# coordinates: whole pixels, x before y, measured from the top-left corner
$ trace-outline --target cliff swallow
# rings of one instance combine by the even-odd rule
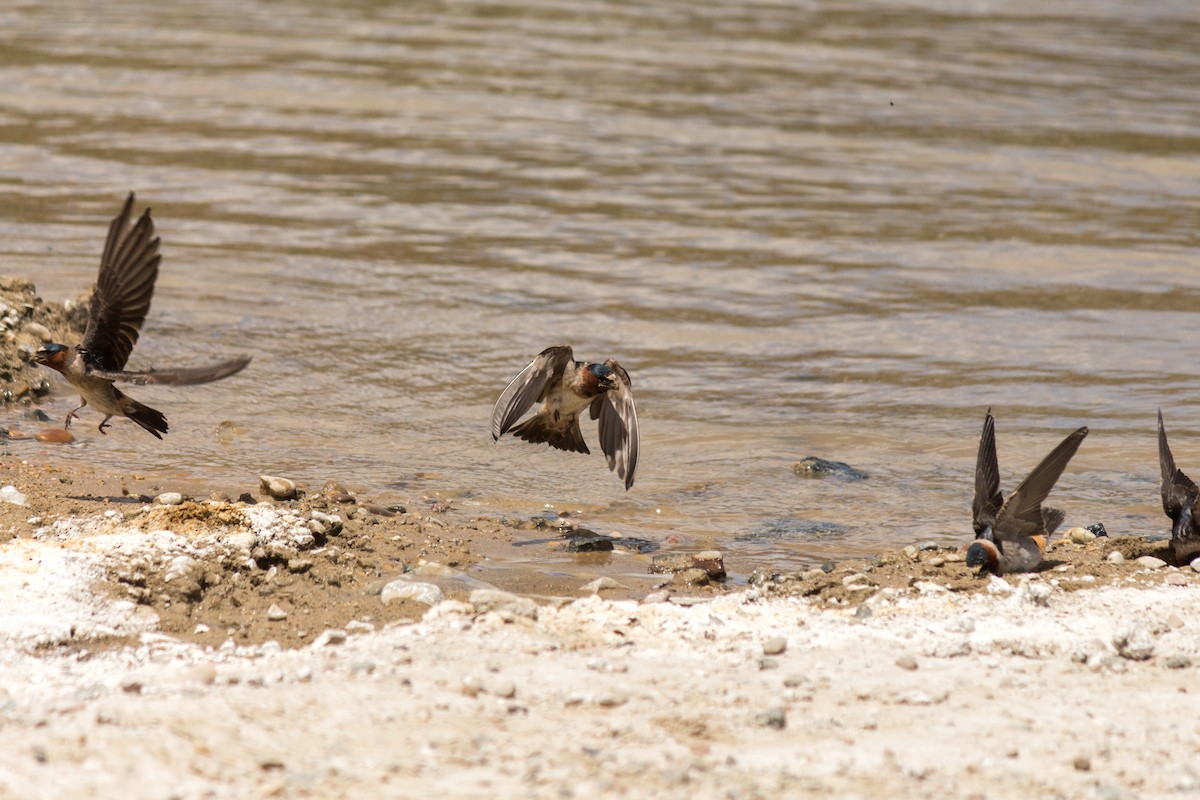
[[[1200,520],[1198,516],[1197,502],[1200,497],[1200,490],[1192,480],[1176,467],[1167,439],[1162,415],[1159,409],[1158,418],[1158,438],[1161,474],[1162,478],[1161,491],[1164,512],[1173,521],[1171,542],[1176,558],[1177,565],[1183,566],[1200,556]]]
[[[495,404],[492,415],[492,435],[495,440],[511,430],[513,435],[533,443],[546,443],[561,450],[585,453],[590,452],[582,437],[578,418],[584,409],[590,409],[590,418],[599,420],[599,440],[610,467],[623,479],[627,490],[633,485],[640,447],[638,424],[629,375],[615,360],[609,359],[602,364],[574,361],[571,346],[559,346],[546,349],[509,383]],[[534,415],[515,427],[516,421],[538,401],[541,405]]]
[[[74,348],[52,342],[35,353],[36,362],[60,372],[81,395],[81,405],[68,413],[63,427],[68,427],[78,411],[89,404],[105,415],[98,428],[103,435],[112,416],[125,415],[157,438],[169,428],[164,414],[127,396],[113,385],[115,380],[136,384],[192,385],[214,381],[237,373],[250,362],[248,356],[205,367],[168,370],[124,371],[124,368],[149,308],[161,258],[149,207],[131,227],[131,212],[136,196],[131,192],[118,216],[111,222],[101,261],[98,279],[89,304],[89,320],[82,342]]]
[[[1080,428],[1068,436],[1036,466],[1005,501],[999,489],[999,470],[995,441],[994,420],[989,410],[985,418],[977,456],[973,510],[973,523],[976,539],[967,550],[966,563],[969,568],[978,568],[980,576],[989,572],[997,576],[1013,572],[1034,571],[1042,561],[1049,536],[1063,521],[1065,514],[1060,510],[1040,507],[1089,431],[1087,427]]]

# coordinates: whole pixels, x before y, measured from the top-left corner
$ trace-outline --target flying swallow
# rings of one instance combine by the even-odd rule
[[[576,361],[569,345],[547,348],[509,383],[494,406],[491,425],[493,438],[497,440],[511,430],[513,435],[532,443],[546,443],[555,448],[573,452],[590,453],[579,427],[579,414],[590,408],[590,418],[599,420],[599,439],[609,467],[623,479],[627,490],[633,485],[640,447],[638,424],[629,375],[615,360],[610,358],[602,364]],[[529,409],[540,402],[540,408],[522,424],[513,426]]]
[[[131,191],[118,217],[111,222],[101,261],[98,279],[90,300],[88,324],[82,342],[74,347],[51,342],[35,353],[36,362],[60,372],[81,395],[81,405],[68,413],[63,427],[68,427],[78,411],[88,404],[105,415],[98,428],[102,434],[113,416],[127,416],[158,439],[168,430],[167,420],[162,413],[129,397],[114,386],[114,380],[136,384],[193,385],[217,380],[237,373],[249,363],[250,357],[241,357],[206,367],[166,370],[124,371],[125,366],[150,306],[161,257],[150,209],[146,209],[134,225],[129,225],[135,197]]]
[[[1198,514],[1197,502],[1200,497],[1200,490],[1192,480],[1176,467],[1167,439],[1162,415],[1159,409],[1158,418],[1158,438],[1161,473],[1162,477],[1161,492],[1164,512],[1173,521],[1171,542],[1176,558],[1177,565],[1185,565],[1200,556],[1200,521]]]
[[[999,489],[999,471],[995,440],[994,420],[989,410],[985,418],[977,456],[973,510],[973,523],[976,539],[967,549],[966,565],[982,575],[989,572],[997,576],[1013,572],[1034,571],[1042,561],[1049,536],[1063,521],[1065,514],[1060,510],[1040,506],[1089,432],[1087,427],[1080,428],[1067,437],[1036,466],[1005,501]]]

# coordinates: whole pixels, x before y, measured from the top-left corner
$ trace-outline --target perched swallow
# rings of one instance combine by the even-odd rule
[[[250,362],[248,356],[205,367],[168,370],[123,371],[149,308],[161,258],[150,209],[146,209],[136,223],[129,226],[135,197],[131,191],[120,214],[111,222],[101,261],[97,282],[90,301],[88,323],[82,342],[74,348],[52,342],[35,353],[36,362],[60,372],[81,394],[81,405],[68,413],[63,427],[68,427],[78,411],[89,404],[105,415],[98,428],[103,435],[112,416],[125,415],[157,438],[169,428],[164,414],[127,396],[113,385],[115,380],[136,384],[192,385],[214,381],[237,373]]]
[[[1177,565],[1185,565],[1200,556],[1200,521],[1198,514],[1197,502],[1200,497],[1200,490],[1192,480],[1176,467],[1167,439],[1162,415],[1159,409],[1158,418],[1158,438],[1161,474],[1162,478],[1161,491],[1164,512],[1173,521],[1171,542],[1176,558]]]
[[[510,382],[495,404],[492,415],[492,435],[495,440],[511,430],[513,435],[533,443],[546,443],[555,448],[573,452],[590,453],[579,427],[579,414],[590,407],[590,418],[599,420],[599,441],[610,467],[623,479],[627,490],[633,485],[640,447],[638,424],[629,375],[615,360],[609,359],[603,364],[574,361],[571,346],[559,346],[546,349]],[[515,427],[517,420],[539,401],[541,405],[534,415]]]
[[[1013,572],[1034,571],[1042,561],[1049,536],[1062,522],[1066,515],[1060,510],[1040,507],[1087,434],[1089,429],[1083,426],[1070,435],[1043,459],[1005,500],[999,490],[999,470],[995,441],[994,420],[989,410],[985,418],[977,456],[973,510],[973,523],[976,539],[967,550],[966,563],[969,568],[978,568],[980,576],[989,572],[997,576]]]

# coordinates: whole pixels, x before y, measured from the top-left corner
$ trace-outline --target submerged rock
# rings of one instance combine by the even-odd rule
[[[844,462],[834,461],[812,456],[807,456],[793,466],[794,473],[800,477],[811,478],[822,478],[833,477],[853,481],[863,480],[869,477],[867,473],[852,467]]]
[[[71,432],[63,428],[56,428],[52,427],[43,429],[37,432],[34,437],[36,441],[43,443],[66,444],[72,443],[75,438]]]

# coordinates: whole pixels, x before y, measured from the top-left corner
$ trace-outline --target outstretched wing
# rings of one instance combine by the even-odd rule
[[[154,224],[148,207],[131,228],[130,219],[135,197],[131,191],[120,214],[112,220],[101,261],[98,278],[89,306],[89,322],[80,348],[85,352],[85,362],[100,369],[119,371],[123,368],[138,337],[140,328],[149,310],[161,256],[158,251],[160,239],[154,236]]]
[[[995,438],[994,419],[989,408],[986,415],[979,444],[975,474],[975,491],[973,503],[973,526],[978,539],[989,528],[994,529],[998,515],[1003,504],[1003,497],[999,487],[1000,480]]]
[[[88,374],[110,380],[131,383],[137,385],[157,384],[164,385],[193,385],[207,383],[228,377],[244,369],[251,362],[251,357],[241,357],[204,367],[161,370],[131,371],[88,369]]]
[[[1190,509],[1200,491],[1192,480],[1177,468],[1167,440],[1162,414],[1159,409],[1158,418],[1158,437],[1161,477],[1162,475],[1161,490],[1163,507],[1165,514],[1174,521],[1178,519],[1182,511],[1186,508]]]
[[[493,408],[491,426],[493,438],[497,440],[511,429],[518,420],[537,402],[541,400],[546,386],[561,381],[566,366],[573,361],[573,352],[570,346],[549,347],[541,353],[520,373],[512,380],[501,394]]]
[[[997,518],[996,535],[1001,541],[1016,541],[1023,537],[1038,534],[1046,535],[1046,525],[1041,505],[1088,433],[1088,427],[1082,427],[1068,436],[1040,462],[1008,497]]]
[[[590,415],[592,419],[599,419],[599,438],[602,450],[606,456],[610,470],[616,470],[619,477],[623,478],[627,490],[633,485],[640,447],[640,437],[630,378],[625,369],[616,361],[610,358],[605,363],[615,374],[617,387],[595,398],[590,405]]]

